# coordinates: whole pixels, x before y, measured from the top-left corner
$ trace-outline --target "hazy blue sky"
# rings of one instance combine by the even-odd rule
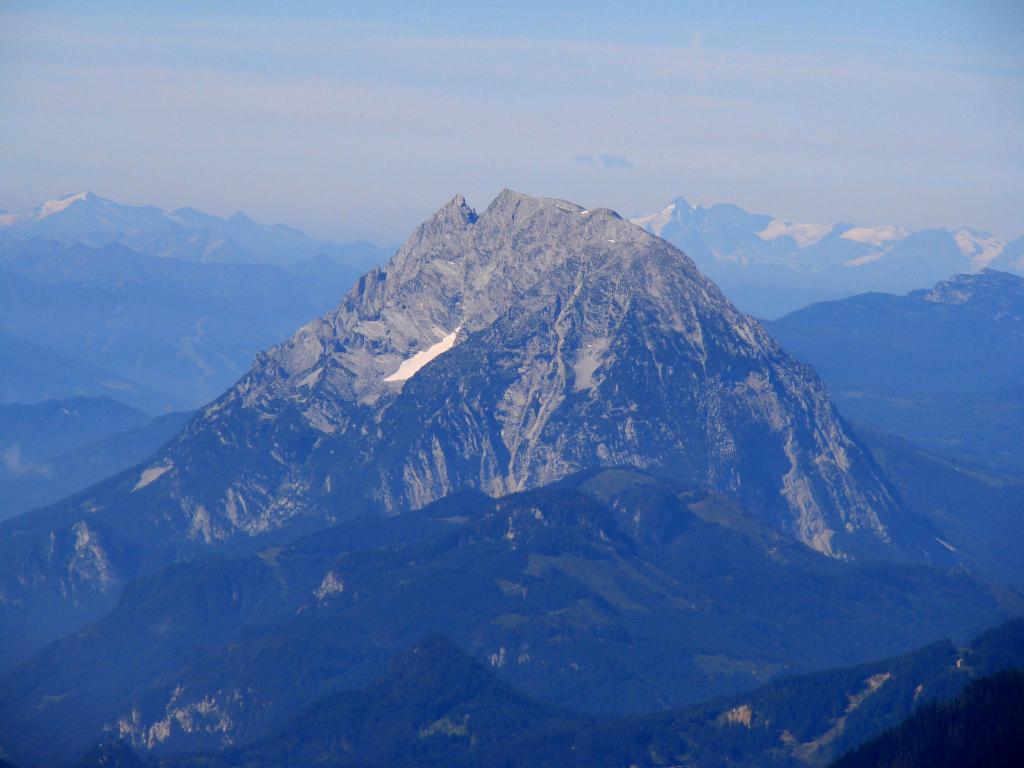
[[[456,191],[482,208],[502,186],[614,208],[625,214],[647,212],[679,194],[702,204],[731,200],[753,210],[809,222],[900,223],[914,227],[971,225],[1010,238],[1024,232],[1024,2],[814,3],[548,2],[400,3],[166,3],[118,2],[0,4],[0,207],[19,209],[63,193],[87,189],[125,202],[196,207],[223,215],[241,209],[261,220],[287,222],[324,236],[394,242]]]

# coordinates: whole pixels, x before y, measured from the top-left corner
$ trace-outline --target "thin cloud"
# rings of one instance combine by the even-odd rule
[[[589,154],[581,154],[575,156],[572,160],[573,163],[583,165],[592,166],[599,165],[605,169],[625,169],[630,170],[634,169],[634,165],[628,158],[623,155],[615,154],[600,154],[596,156]]]
[[[651,44],[618,35],[608,39],[490,35],[480,32],[438,34],[367,24],[234,17],[141,24],[138,19],[27,12],[0,28],[0,71],[7,75],[0,138],[5,173],[0,178],[0,200],[7,209],[38,204],[30,183],[57,190],[103,186],[115,197],[229,213],[240,208],[259,218],[285,220],[327,238],[399,240],[437,205],[438,189],[456,188],[482,199],[507,185],[618,208],[647,208],[682,192],[680,178],[718,198],[790,211],[804,219],[883,218],[919,228],[964,219],[1008,238],[1018,236],[1021,160],[1014,152],[1024,116],[1020,108],[1021,54],[985,49],[981,43],[959,51],[842,38],[843,46],[793,45],[772,39],[753,46],[716,38]],[[660,120],[641,120],[653,104],[660,105]],[[110,114],[123,116],[112,131]]]
[[[601,154],[599,157],[603,167],[607,169],[626,169],[630,170],[634,169],[634,165],[629,159],[622,155],[608,154]]]

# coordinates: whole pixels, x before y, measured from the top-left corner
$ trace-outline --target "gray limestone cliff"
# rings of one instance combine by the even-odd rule
[[[790,358],[756,321],[738,311],[680,250],[605,209],[588,210],[561,200],[538,199],[505,190],[479,215],[457,196],[415,231],[384,270],[371,271],[360,280],[334,311],[305,325],[291,339],[259,355],[248,375],[198,414],[182,433],[148,462],[55,506],[0,525],[0,613],[38,629],[19,638],[25,647],[66,630],[110,604],[128,578],[184,556],[294,536],[357,514],[397,514],[468,486],[496,496],[541,485],[585,468],[628,465],[716,489],[738,499],[754,516],[834,558],[901,551],[900,512],[880,472],[837,414],[814,370]],[[0,657],[18,656],[25,648],[0,648]]]
[[[295,515],[344,515],[345,501],[364,496],[391,514],[422,505],[461,487],[473,486],[495,496],[537,486],[584,468],[627,464],[688,479],[733,495],[769,522],[828,555],[844,554],[853,539],[888,542],[887,520],[895,506],[880,475],[835,413],[814,371],[790,359],[754,320],[736,310],[683,253],[605,209],[587,210],[563,201],[532,198],[506,190],[479,216],[458,196],[417,229],[384,270],[368,273],[334,312],[303,327],[291,340],[261,355],[249,375],[205,411],[152,466],[169,468],[147,492],[177,496],[195,535],[218,539],[279,526]],[[193,451],[197,442],[209,447],[199,459],[226,469],[212,485]]]

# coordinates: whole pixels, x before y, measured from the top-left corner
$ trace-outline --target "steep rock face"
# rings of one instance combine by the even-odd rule
[[[296,515],[341,514],[359,498],[392,513],[421,505],[466,485],[496,496],[542,484],[586,467],[631,464],[704,483],[736,496],[777,526],[828,555],[856,551],[855,537],[889,541],[885,520],[894,507],[883,481],[836,416],[816,375],[787,357],[756,322],[736,310],[681,252],[612,213],[505,191],[479,216],[458,196],[417,229],[387,268],[366,275],[334,312],[303,327],[292,339],[260,356],[249,375],[206,410],[149,470],[163,472],[150,493],[170,493],[191,516],[190,535],[213,539],[277,528]],[[203,466],[216,463],[225,482],[212,484]]]
[[[58,602],[71,593],[84,606],[89,592],[114,595],[121,580],[197,549],[238,546],[255,537],[282,536],[364,512],[400,513],[467,486],[495,495],[531,488],[585,468],[629,464],[717,489],[737,498],[766,522],[830,556],[893,550],[900,538],[893,500],[879,472],[837,416],[815,372],[788,357],[756,321],[736,310],[682,252],[613,213],[504,191],[479,216],[458,196],[417,229],[384,271],[368,272],[333,312],[306,325],[288,341],[262,354],[238,384],[198,414],[181,435],[149,462],[66,503],[0,531],[0,550],[8,564],[0,577],[0,596],[7,606],[42,605],[30,592],[45,590]],[[103,583],[85,583],[55,555],[51,541],[66,539],[76,525],[89,529],[92,556],[106,555]]]

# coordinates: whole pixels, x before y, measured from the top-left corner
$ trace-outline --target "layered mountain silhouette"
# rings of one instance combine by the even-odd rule
[[[0,403],[7,404],[15,403],[30,404],[55,399],[65,399],[82,396],[91,397],[115,397],[122,402],[151,412],[166,405],[166,398],[127,378],[95,365],[59,353],[13,334],[0,330]],[[0,282],[6,276],[0,271]]]
[[[973,274],[959,274],[930,288],[899,295],[873,293],[812,305],[765,325],[792,355],[813,365],[823,377],[844,416],[915,441],[938,453],[1024,476],[1024,444],[1018,437],[1024,421],[1024,277],[989,269]]]
[[[881,472],[836,413],[813,369],[790,358],[756,321],[736,310],[683,252],[605,209],[588,210],[564,201],[534,198],[505,190],[479,215],[457,196],[417,229],[388,265],[365,275],[334,311],[304,326],[290,340],[259,355],[249,374],[198,414],[180,435],[150,461],[55,506],[9,522],[0,529],[0,613],[31,628],[4,652],[8,659],[99,614],[113,603],[126,580],[182,557],[282,540],[362,514],[394,515],[467,487],[495,496],[536,487],[580,470],[626,464],[717,490],[739,501],[762,522],[831,557],[921,557],[931,545],[936,557],[946,552],[900,511]]]
[[[310,318],[335,306],[340,295],[350,288],[360,273],[338,265],[314,266],[303,274],[266,264],[196,262],[177,257],[157,257],[136,252],[117,242],[95,247],[44,240],[10,243],[0,238],[0,330],[43,348],[20,352],[0,335],[0,359],[18,354],[15,366],[0,372],[0,398],[33,402],[48,397],[66,397],[68,392],[91,394],[98,388],[90,365],[110,372],[98,382],[105,393],[153,413],[200,407],[223,392],[245,374],[258,351],[282,340]],[[70,359],[63,365],[56,355]]]
[[[316,239],[293,227],[261,224],[241,212],[223,218],[187,207],[168,212],[152,205],[139,206],[127,205],[84,191],[46,201],[30,210],[18,213],[0,213],[0,242],[17,243],[39,238],[64,244],[102,247],[117,244],[145,255],[203,262],[259,263],[289,266],[323,256],[352,267],[366,267],[383,261],[389,255],[387,250],[366,242],[340,244]]]
[[[138,410],[107,398],[74,397],[62,400],[47,400],[32,405],[20,404],[0,405],[0,520],[61,499],[145,459],[180,432],[191,415],[187,413],[171,413],[152,418]]]
[[[38,652],[0,679],[0,747],[18,761],[56,764],[76,756],[106,733],[125,739],[140,751],[160,755],[230,747],[269,737],[323,697],[370,684],[415,637],[443,632],[504,681],[532,699],[590,714],[646,713],[744,690],[788,673],[828,668],[899,653],[953,633],[963,638],[1022,609],[1020,596],[984,585],[964,572],[946,572],[919,564],[849,561],[825,556],[766,526],[723,496],[625,469],[608,469],[573,476],[555,484],[497,499],[466,490],[397,517],[357,519],[295,541],[240,557],[217,556],[174,565],[128,584],[117,606],[100,620]],[[460,730],[465,712],[454,706],[445,714],[441,696],[406,701],[438,710],[427,722]],[[372,719],[358,732],[337,732],[358,750],[369,748]],[[811,741],[831,726],[809,725],[796,736]],[[843,678],[857,691],[872,673]],[[353,705],[350,718],[366,711]]]
[[[516,694],[444,637],[429,637],[398,657],[385,676],[364,690],[342,693],[318,701],[277,734],[238,750],[166,761],[172,766],[275,766],[291,761],[364,766],[659,766],[681,764],[713,768],[725,764],[752,768],[829,765],[834,757],[913,713],[899,729],[875,738],[836,765],[843,767],[893,765],[893,754],[912,753],[918,766],[1015,765],[1020,755],[1021,691],[1024,673],[1014,669],[1024,663],[1024,627],[1018,620],[976,638],[967,647],[941,641],[901,656],[784,680],[732,697],[684,709],[631,718],[579,717]]]

